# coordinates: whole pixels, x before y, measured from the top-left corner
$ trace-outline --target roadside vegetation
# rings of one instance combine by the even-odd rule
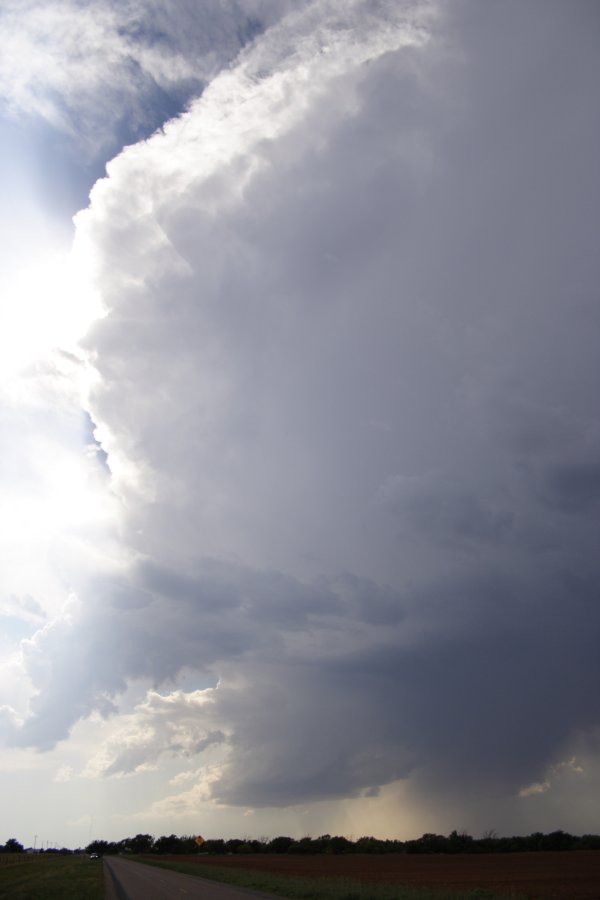
[[[90,860],[86,855],[34,854],[4,854],[0,854],[0,897],[7,900],[85,900],[103,900],[104,896],[103,866],[100,860]]]
[[[217,881],[297,900],[521,900],[521,894],[500,894],[485,890],[459,891],[430,890],[393,885],[375,885],[349,879],[335,878],[311,878],[296,876],[287,876],[258,871],[213,867],[202,869],[201,877],[198,865],[181,862],[170,862],[145,858],[135,860],[151,865]]]

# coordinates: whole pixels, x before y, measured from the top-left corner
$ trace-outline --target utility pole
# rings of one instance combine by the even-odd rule
[[[37,838],[38,837],[37,834],[34,837],[34,853],[36,852]]]

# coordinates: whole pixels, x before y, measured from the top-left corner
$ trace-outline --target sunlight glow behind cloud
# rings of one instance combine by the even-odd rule
[[[16,374],[58,348],[74,352],[79,341],[94,320],[103,314],[98,295],[91,287],[88,272],[81,268],[77,270],[71,258],[57,253],[43,255],[38,252],[28,263],[26,267],[22,265],[4,281],[0,313],[0,373],[3,378]]]

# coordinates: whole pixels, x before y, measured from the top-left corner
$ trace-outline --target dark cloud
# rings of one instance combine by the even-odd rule
[[[548,468],[543,474],[542,489],[543,499],[550,505],[571,513],[579,513],[592,512],[598,505],[600,498],[600,463],[570,463],[565,463]]]
[[[502,541],[512,526],[514,515],[510,509],[499,510],[491,509],[465,485],[449,483],[443,478],[432,476],[395,477],[382,486],[381,495],[382,503],[403,522],[403,530],[398,537],[410,539],[413,534],[422,535],[429,541],[450,542],[455,545],[473,541],[489,541],[497,543]]]

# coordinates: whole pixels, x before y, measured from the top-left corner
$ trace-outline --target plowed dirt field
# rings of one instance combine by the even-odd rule
[[[600,900],[600,851],[574,851],[570,852],[549,852],[467,855],[359,855],[337,856],[315,855],[311,856],[277,855],[166,857],[170,859],[196,863],[200,871],[213,866],[261,870],[283,874],[325,878],[346,877],[368,882],[380,882],[445,889],[471,889],[480,888],[518,894],[534,900]]]

